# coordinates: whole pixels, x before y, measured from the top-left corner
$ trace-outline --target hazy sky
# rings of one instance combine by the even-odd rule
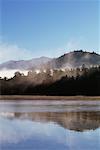
[[[99,27],[100,20],[99,13],[100,0],[0,0],[0,57],[0,62],[2,62],[11,59],[28,59],[34,57],[47,56],[52,57],[56,57],[71,50],[78,49],[84,49],[84,50],[100,52],[99,37],[100,32]]]

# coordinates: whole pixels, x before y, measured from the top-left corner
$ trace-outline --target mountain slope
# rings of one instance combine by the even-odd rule
[[[57,69],[61,68],[59,69],[64,68],[74,68],[82,66],[83,64],[87,65],[85,66],[88,67],[92,65],[100,65],[100,55],[93,52],[94,53],[87,52],[83,52],[81,49],[80,51],[76,51],[65,54],[60,57],[56,59],[53,59],[49,64],[50,68],[57,68]]]

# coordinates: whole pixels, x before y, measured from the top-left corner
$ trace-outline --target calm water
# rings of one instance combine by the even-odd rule
[[[0,150],[99,150],[100,148],[100,101],[89,101],[85,102],[81,101],[69,101],[71,102],[65,101],[30,101],[26,101],[22,100],[24,101],[0,101]]]

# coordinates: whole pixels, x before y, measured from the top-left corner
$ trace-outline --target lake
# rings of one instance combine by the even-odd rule
[[[0,150],[99,150],[100,148],[100,101],[77,101],[51,100],[53,101],[47,100],[32,100],[34,101],[28,100],[24,100],[18,101],[12,100],[6,101],[2,100],[1,102],[0,100]]]

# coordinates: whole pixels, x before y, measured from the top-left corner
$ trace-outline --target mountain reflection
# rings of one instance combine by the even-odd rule
[[[14,118],[18,119],[23,120],[25,119],[37,122],[55,122],[53,123],[57,124],[66,129],[77,131],[81,131],[80,132],[87,130],[92,130],[90,129],[94,130],[100,127],[100,112],[36,112],[22,113],[14,112],[12,113],[1,113],[0,115],[3,116],[4,116],[10,119],[16,119]]]

